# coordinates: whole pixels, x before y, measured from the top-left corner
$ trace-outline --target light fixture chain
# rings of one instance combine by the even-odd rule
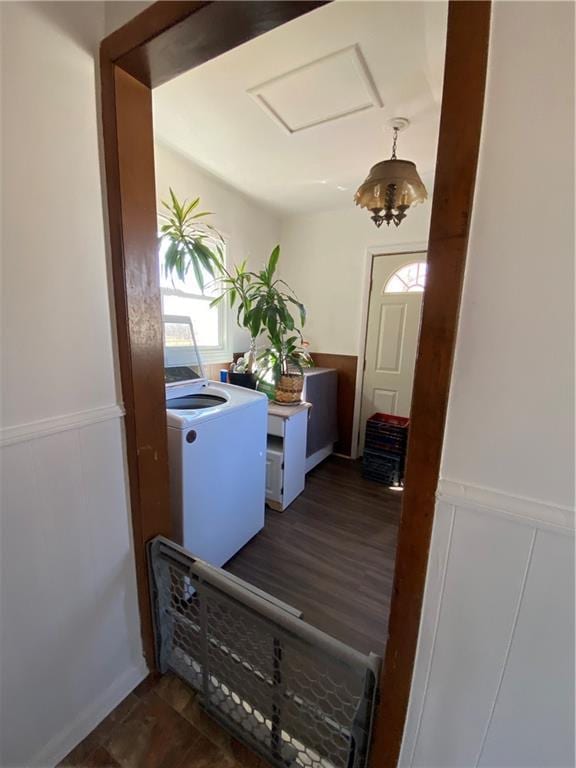
[[[397,159],[396,151],[397,147],[398,129],[399,128],[395,127],[393,129],[393,139],[392,154],[391,159]]]

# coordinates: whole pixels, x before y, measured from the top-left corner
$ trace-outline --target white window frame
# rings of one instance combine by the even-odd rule
[[[230,310],[228,301],[224,300],[217,305],[218,319],[218,330],[219,342],[217,346],[198,346],[198,351],[204,363],[223,363],[231,359],[231,353],[229,347],[230,333],[229,329],[230,319]],[[216,297],[198,293],[190,293],[177,288],[171,288],[160,286],[162,315],[164,319],[164,304],[163,299],[164,295],[186,298],[198,299],[210,302]],[[229,238],[221,232],[223,241],[224,261],[227,266],[229,262],[230,244]]]

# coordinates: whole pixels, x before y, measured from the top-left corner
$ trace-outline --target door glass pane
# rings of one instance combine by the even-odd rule
[[[404,266],[397,270],[388,281],[385,287],[385,293],[423,292],[425,285],[427,264],[424,262],[415,262]]]

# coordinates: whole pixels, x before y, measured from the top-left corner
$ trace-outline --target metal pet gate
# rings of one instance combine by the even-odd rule
[[[275,766],[301,768],[361,768],[366,767],[380,662],[380,657],[363,655],[306,623],[298,611],[220,569],[212,567],[169,540],[159,537],[149,544],[158,661],[161,673],[172,671],[196,690],[206,711]]]

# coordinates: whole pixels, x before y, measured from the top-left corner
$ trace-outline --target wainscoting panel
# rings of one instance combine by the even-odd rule
[[[515,631],[511,639],[509,655],[479,758],[479,766],[563,766],[574,765],[574,614],[574,542],[570,537],[539,529],[536,534],[531,566],[527,576],[524,599],[518,613]],[[523,716],[517,717],[519,705]]]
[[[1,453],[3,475],[2,499],[0,623],[2,653],[1,682],[2,738],[0,761],[2,765],[54,765],[147,673],[142,657],[134,565],[124,466],[123,431],[119,408],[113,406],[107,418],[87,412],[82,419],[63,417],[49,426],[40,422],[34,435],[33,425],[5,437]]]
[[[574,679],[574,546],[573,525],[550,525],[562,517],[539,502],[525,499],[528,515],[520,514],[523,500],[470,488],[450,486],[447,496],[439,492],[418,650],[400,765],[439,768],[558,766],[573,765]],[[497,508],[485,507],[488,496]]]

